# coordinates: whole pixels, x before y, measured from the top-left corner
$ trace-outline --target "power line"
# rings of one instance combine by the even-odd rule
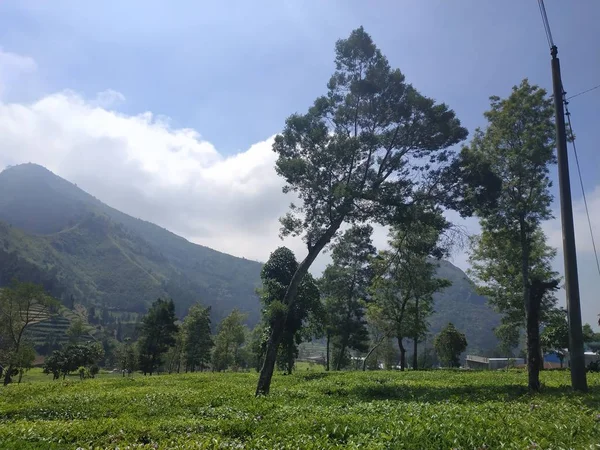
[[[546,12],[545,6],[543,0],[538,0],[539,10],[540,8],[540,14],[541,14],[545,32],[549,47],[551,48],[555,46],[553,40],[549,23]]]
[[[600,88],[600,84],[584,91],[578,93],[574,95],[567,98],[566,100],[569,100],[579,96],[587,93],[596,89]]]
[[[583,200],[587,218],[591,239],[592,244],[596,262],[597,269],[600,276],[600,263],[596,247],[592,225],[590,217],[589,210],[582,177],[578,155],[576,147],[575,137],[573,130],[571,119],[571,115],[568,106],[568,98],[563,100],[565,107],[565,114],[567,118],[568,125],[576,163],[577,170],[581,187]]]

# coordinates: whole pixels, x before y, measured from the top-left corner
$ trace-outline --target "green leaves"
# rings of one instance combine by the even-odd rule
[[[302,205],[283,221],[284,232],[303,233],[306,241],[314,245],[332,226],[336,231],[342,221],[367,221],[386,222],[393,210],[409,201],[421,183],[417,183],[410,172],[420,172],[424,184],[429,183],[428,177],[435,172],[431,167],[424,171],[420,159],[429,158],[432,162],[443,163],[448,159],[445,149],[463,140],[468,133],[445,104],[438,104],[420,94],[411,86],[405,83],[403,74],[398,70],[391,69],[387,60],[377,48],[363,27],[353,31],[347,39],[336,42],[336,70],[329,81],[327,95],[317,98],[307,114],[290,116],[282,133],[276,137],[273,149],[278,155],[276,166],[278,172],[286,181],[285,191],[297,193]]]
[[[176,320],[173,300],[168,300],[158,298],[152,305],[148,312],[143,318],[140,333],[140,339],[138,343],[140,363],[140,368],[143,372],[152,374],[162,363],[162,358],[169,348],[176,343],[176,334],[179,328],[175,323]]]
[[[524,375],[521,371],[483,372],[444,370],[398,373],[393,371],[324,373],[309,377],[306,373],[275,377],[276,390],[268,397],[255,398],[250,394],[257,375],[249,373],[200,373],[181,375],[127,378],[104,376],[84,381],[22,383],[3,390],[0,399],[0,447],[14,449],[130,448],[189,448],[212,449],[223,448],[316,449],[457,448],[461,449],[490,448],[524,449],[535,443],[541,448],[590,448],[600,440],[600,431],[596,408],[599,399],[600,374],[589,374],[591,390],[587,397],[572,393],[569,387],[569,373],[565,371],[545,371],[541,376],[546,388],[540,395],[532,396],[519,386]]]
[[[224,370],[232,366],[239,367],[242,363],[240,355],[240,347],[244,344],[246,337],[246,328],[243,323],[247,316],[235,308],[229,315],[222,320],[218,327],[218,333],[215,340],[215,348],[212,357],[212,366],[213,370],[220,371]]]
[[[460,363],[459,358],[461,353],[465,351],[467,347],[467,341],[465,335],[457,330],[452,323],[450,323],[434,338],[434,347],[438,355],[444,366],[453,367],[459,367]]]

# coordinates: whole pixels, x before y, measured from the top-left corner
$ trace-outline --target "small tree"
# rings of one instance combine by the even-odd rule
[[[448,148],[466,138],[467,132],[449,108],[419,94],[406,80],[400,70],[394,70],[362,27],[353,31],[348,38],[336,42],[335,71],[328,84],[328,94],[317,99],[305,115],[295,114],[288,118],[283,132],[275,138],[273,149],[277,154],[276,172],[286,180],[285,192],[294,192],[300,200],[300,205],[292,205],[291,212],[282,219],[282,235],[302,235],[307,246],[308,254],[295,271],[281,301],[285,306],[292,306],[296,300],[299,286],[314,261],[344,223],[360,223],[371,222],[388,224],[398,211],[408,204],[442,191],[438,187],[440,168],[449,158]],[[272,328],[267,345],[264,364],[257,384],[256,395],[268,394],[279,345],[284,331],[283,324]]]
[[[565,356],[565,350],[568,349],[569,342],[567,314],[566,310],[557,308],[550,311],[544,329],[541,334],[540,338],[541,346],[544,351],[553,353],[559,358],[561,367],[562,369]]]
[[[194,372],[198,367],[202,371],[210,361],[211,355],[211,350],[214,344],[211,333],[210,307],[205,308],[198,303],[191,307],[183,323],[182,328],[185,334],[183,351],[185,360],[185,370]]]
[[[77,318],[72,321],[66,333],[69,339],[69,342],[73,343],[77,343],[81,337],[88,333],[86,333],[84,324],[81,318]]]
[[[222,371],[232,366],[236,367],[240,364],[239,351],[240,347],[245,343],[245,326],[242,324],[245,319],[245,315],[235,308],[218,326],[218,333],[215,340],[215,346],[212,358],[212,365],[213,371]]]
[[[282,334],[278,350],[278,359],[280,367],[290,373],[298,354],[298,346],[306,336],[303,332],[307,325],[310,315],[320,307],[320,295],[314,279],[311,274],[306,274],[300,284],[296,301],[291,305],[284,304],[281,300],[285,295],[286,289],[298,267],[298,263],[292,251],[285,247],[278,247],[270,256],[261,273],[262,287],[259,292],[263,308],[262,314],[265,328],[270,331],[275,328],[282,328]]]
[[[185,356],[184,353],[184,343],[187,338],[185,330],[180,326],[175,335],[175,339],[173,344],[168,349],[165,355],[166,367],[167,372],[170,374],[174,372],[179,373]]]
[[[467,341],[465,335],[457,330],[451,322],[434,338],[434,347],[440,360],[443,365],[451,367],[459,367],[460,363],[460,354],[466,350],[467,346]]]
[[[120,344],[117,350],[117,356],[118,366],[122,373],[124,378],[126,373],[129,375],[133,373],[137,369],[138,363],[138,356],[136,352],[136,348],[133,344],[130,338],[125,338],[124,342]]]
[[[46,294],[42,286],[31,283],[22,283],[15,280],[9,287],[0,290],[0,327],[1,339],[0,346],[4,348],[5,360],[6,364],[4,378],[4,385],[10,384],[14,372],[18,372],[23,368],[22,364],[26,363],[30,358],[24,356],[32,354],[22,349],[26,342],[25,331],[28,326],[48,317],[52,308],[59,303]]]
[[[176,324],[175,309],[173,301],[158,298],[152,305],[147,314],[143,317],[140,332],[140,338],[138,343],[139,355],[139,365],[144,375],[148,374],[152,375],[163,363],[163,356],[169,348],[175,344],[175,339],[178,328]]]
[[[104,356],[104,350],[99,342],[84,344],[68,344],[60,350],[54,351],[52,355],[46,359],[44,366],[44,373],[48,374],[53,373],[54,379],[58,379],[61,374],[65,378],[70,372],[79,371],[80,375],[88,375],[93,378],[98,372],[97,368],[97,364]]]

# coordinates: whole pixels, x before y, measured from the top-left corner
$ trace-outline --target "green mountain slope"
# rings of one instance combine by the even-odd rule
[[[477,294],[472,283],[462,270],[447,261],[440,261],[437,275],[441,278],[450,279],[452,285],[434,296],[434,307],[435,311],[430,320],[430,330],[433,335],[437,333],[451,321],[461,332],[465,333],[469,345],[467,350],[472,353],[482,352],[495,348],[498,343],[492,329],[500,324],[500,317],[487,303],[487,299]]]
[[[0,283],[5,283],[10,276],[32,274],[25,278],[52,284],[51,291],[64,300],[74,294],[76,301],[126,311],[143,312],[149,303],[161,295],[168,295],[176,299],[179,312],[184,313],[191,304],[198,300],[213,307],[215,319],[222,317],[235,306],[249,313],[249,322],[258,320],[259,304],[255,291],[259,283],[260,263],[230,256],[190,242],[156,225],[131,217],[106,205],[77,187],[40,166],[31,163],[8,168],[0,174],[0,219],[11,226],[0,226],[0,241],[5,243],[3,251],[0,245],[0,260],[11,260],[8,269],[5,262],[0,269]]]

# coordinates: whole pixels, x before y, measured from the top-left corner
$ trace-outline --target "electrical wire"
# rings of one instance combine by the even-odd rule
[[[562,99],[565,106],[565,114],[567,118],[567,124],[568,122],[570,136],[576,163],[577,170],[581,187],[583,200],[587,218],[591,239],[592,244],[596,262],[597,269],[600,276],[600,263],[594,237],[593,229],[590,217],[588,205],[583,182],[580,166],[578,154],[576,146],[575,137],[573,130],[571,119],[571,114],[568,108],[568,99]],[[563,94],[564,96],[564,89]]]
[[[573,95],[567,98],[567,100],[573,99],[574,98],[592,91],[596,89],[600,88],[600,84],[591,88]]]
[[[538,0],[538,3],[542,20],[544,27],[545,32],[549,47],[552,48],[554,47],[554,42],[552,36],[550,27],[545,7],[544,2],[543,0]]]

